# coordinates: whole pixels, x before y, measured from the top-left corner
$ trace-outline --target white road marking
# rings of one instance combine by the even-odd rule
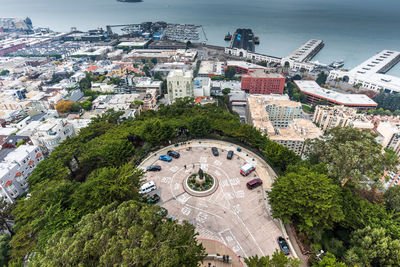
[[[214,163],[215,166],[221,166],[222,164],[222,162],[218,160],[215,160]]]
[[[185,193],[185,194],[180,195],[177,199],[178,202],[182,204],[185,204],[191,197],[191,196]]]
[[[175,183],[174,188],[174,190],[178,190],[181,186],[181,184],[179,183]]]
[[[240,185],[240,179],[238,178],[232,178],[234,179],[229,179],[229,183],[233,186],[238,185]]]
[[[166,184],[170,184],[172,179],[171,177],[162,177],[161,180],[161,182]]]
[[[204,163],[208,162],[207,161],[207,157],[203,156],[201,157],[200,158],[199,162]]]
[[[201,167],[199,167],[205,171],[208,171],[208,164],[201,164]]]
[[[175,172],[179,170],[179,167],[178,166],[174,166],[170,168],[170,171]]]
[[[185,206],[181,209],[181,213],[187,216],[191,213],[191,209]]]
[[[244,190],[239,190],[235,192],[235,194],[236,198],[240,199],[245,197],[245,195]]]
[[[208,214],[207,214],[203,212],[199,212],[196,218],[197,221],[201,223],[205,223],[206,219],[207,221]]]

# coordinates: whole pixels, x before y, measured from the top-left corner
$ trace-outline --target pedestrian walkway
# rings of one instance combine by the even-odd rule
[[[241,267],[245,266],[240,260],[240,259],[233,251],[223,244],[217,241],[206,239],[198,239],[206,250],[207,255],[218,255],[222,256],[224,255],[228,255],[231,260],[231,262],[229,263],[225,263],[219,260],[205,260],[199,265],[202,267],[229,267],[227,266],[236,267]]]

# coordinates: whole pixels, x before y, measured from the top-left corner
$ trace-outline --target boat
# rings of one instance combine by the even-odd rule
[[[340,60],[332,62],[329,66],[336,69],[340,68],[344,66],[344,62],[343,60]]]
[[[260,37],[256,36],[254,38],[254,44],[259,45],[260,43],[259,38]]]
[[[142,0],[116,0],[119,2],[127,2],[131,3],[136,2],[142,2]]]
[[[226,34],[224,40],[226,41],[230,41],[232,39],[232,35],[228,32],[227,36]]]

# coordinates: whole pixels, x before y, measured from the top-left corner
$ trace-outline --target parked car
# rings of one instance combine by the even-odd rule
[[[214,156],[219,156],[219,153],[217,148],[216,147],[212,147],[212,149],[211,149]]]
[[[227,155],[227,159],[231,160],[233,157],[234,153],[235,152],[231,150],[229,151],[228,151]]]
[[[159,202],[160,200],[160,196],[157,194],[156,194],[152,195],[152,196],[148,198],[148,203],[153,204],[155,204]]]
[[[161,171],[161,166],[157,165],[150,165],[152,166],[148,166],[146,169],[146,171]]]
[[[246,184],[247,188],[251,190],[257,187],[262,185],[262,180],[259,178],[255,178],[257,179],[254,179],[250,181]]]
[[[172,160],[172,158],[170,156],[166,155],[161,155],[160,157],[159,155],[159,160],[169,162],[173,161]]]
[[[148,182],[144,184],[140,187],[139,192],[141,194],[145,194],[157,189],[156,185],[155,185],[154,181],[149,181],[151,182]]]
[[[277,241],[281,250],[286,254],[284,255],[288,255],[290,254],[290,250],[286,241],[283,237],[278,237]]]
[[[175,158],[179,158],[180,157],[180,153],[177,152],[172,150],[169,150],[167,153],[167,155]]]

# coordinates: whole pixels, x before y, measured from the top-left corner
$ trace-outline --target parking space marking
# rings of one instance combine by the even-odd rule
[[[174,190],[179,190],[181,186],[181,184],[179,183],[175,183],[174,186]]]
[[[190,207],[190,208],[198,210],[208,214],[216,217],[220,219],[224,219],[222,217],[218,215],[213,213],[206,210],[204,210],[195,206],[188,204],[185,205],[189,207]]]
[[[221,181],[220,185],[221,183],[221,187],[225,187],[229,186],[228,180],[224,180],[222,181]]]

